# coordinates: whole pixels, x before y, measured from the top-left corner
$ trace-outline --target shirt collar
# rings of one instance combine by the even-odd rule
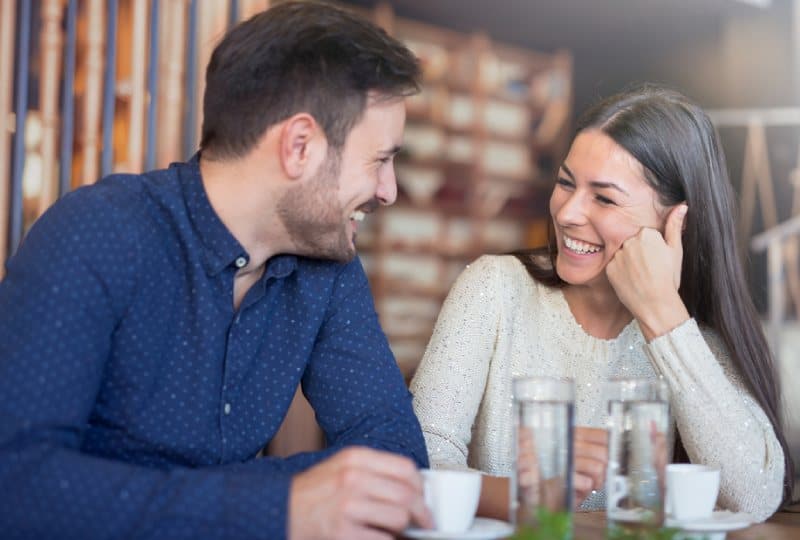
[[[230,265],[235,265],[236,261],[241,258],[249,262],[249,255],[223,223],[211,205],[203,184],[199,166],[199,151],[188,162],[171,164],[170,167],[177,167],[185,202],[189,217],[197,234],[205,248],[204,257],[204,262],[206,270],[209,275],[215,275]]]
[[[247,264],[250,257],[244,248],[226,227],[212,207],[204,187],[199,166],[199,151],[187,163],[174,163],[169,166],[177,167],[182,187],[185,202],[189,216],[199,237],[205,248],[204,259],[205,269],[209,275],[216,275],[229,266],[238,266],[237,261],[242,257]],[[283,278],[292,273],[297,266],[297,258],[293,255],[276,255],[267,261],[264,278]]]
[[[265,280],[271,278],[281,279],[287,276],[293,272],[297,267],[297,256],[288,254],[275,255],[267,261],[264,276]]]

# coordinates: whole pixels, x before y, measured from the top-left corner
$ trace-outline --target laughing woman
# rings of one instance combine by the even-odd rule
[[[780,397],[775,367],[744,279],[735,239],[734,198],[717,135],[707,115],[687,98],[673,91],[647,86],[606,99],[589,110],[579,124],[577,134],[561,167],[550,200],[551,225],[549,247],[508,256],[483,256],[462,273],[448,296],[423,359],[411,386],[415,408],[425,435],[432,467],[471,467],[486,473],[479,513],[500,518],[508,516],[508,478],[513,471],[510,379],[524,374],[569,377],[576,379],[575,492],[582,509],[603,509],[607,452],[605,434],[607,415],[601,391],[602,381],[614,377],[664,377],[671,389],[672,429],[677,431],[673,459],[707,464],[721,468],[720,507],[752,513],[757,520],[767,519],[792,492],[793,470],[781,424]]]

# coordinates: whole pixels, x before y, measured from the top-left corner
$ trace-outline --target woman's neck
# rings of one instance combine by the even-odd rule
[[[589,335],[602,339],[613,339],[617,337],[633,318],[631,314],[618,298],[612,287],[603,288],[575,285],[567,285],[562,289],[565,299],[574,318]]]

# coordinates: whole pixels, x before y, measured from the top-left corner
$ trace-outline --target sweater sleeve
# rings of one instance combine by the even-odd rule
[[[691,319],[670,332],[655,339],[645,346],[645,351],[656,369],[668,381],[672,394],[671,405],[681,439],[691,461],[717,467],[721,470],[719,505],[727,510],[750,512],[759,521],[766,520],[778,507],[782,498],[784,470],[784,455],[770,420],[746,388],[721,341],[710,332],[701,332],[695,320]]]
[[[494,257],[484,256],[470,265],[463,271],[450,291],[441,310],[430,341],[410,387],[413,396],[413,407],[421,425],[432,467],[467,468],[468,447],[471,439],[472,429],[485,389],[490,363],[495,350],[502,309],[501,285]]]

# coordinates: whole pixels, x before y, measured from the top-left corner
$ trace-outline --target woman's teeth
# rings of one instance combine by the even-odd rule
[[[352,213],[351,212],[350,218],[351,220],[360,222],[364,220],[365,216],[365,212],[358,210],[357,210]]]
[[[585,254],[594,253],[600,251],[602,248],[595,246],[564,236],[564,243],[566,247],[572,251],[581,254]]]

